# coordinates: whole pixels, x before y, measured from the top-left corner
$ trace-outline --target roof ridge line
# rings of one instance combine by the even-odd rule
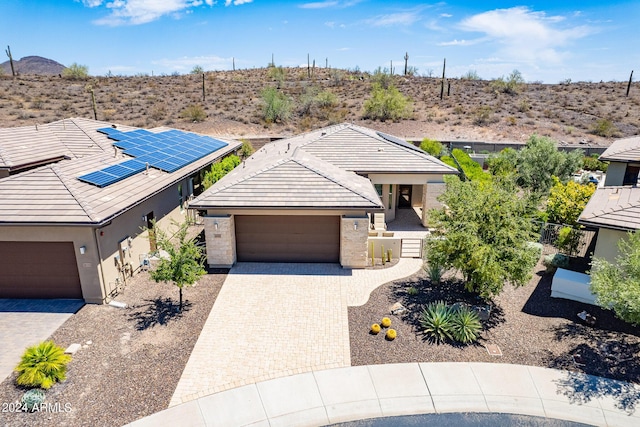
[[[307,136],[308,135],[315,132],[320,132],[319,136],[308,141],[304,141],[298,144],[296,148],[303,147],[324,137],[337,132],[341,130],[340,128],[345,129],[356,125],[346,122],[341,123],[329,126],[312,131],[307,132]],[[322,132],[326,132],[323,136]]]
[[[65,187],[83,210],[88,217],[93,221],[97,221],[100,220],[96,217],[95,213],[89,203],[83,198],[77,195],[75,190],[75,186],[76,180],[72,178],[70,180],[69,176],[60,169],[56,163],[50,166],[55,175],[59,178],[61,182]]]
[[[278,159],[276,162],[270,163],[266,166],[249,174],[241,176],[227,184],[211,192],[216,193],[220,192],[256,176],[274,168],[275,167],[291,159],[290,157],[283,159]],[[240,167],[239,164],[236,168]],[[208,191],[208,189],[204,191]],[[240,163],[243,164],[244,162]]]
[[[377,200],[373,200],[357,191],[353,188],[343,183],[338,181],[332,177],[327,175],[321,171],[309,165],[305,164],[299,159],[295,158],[292,155],[291,160],[295,162],[301,166],[309,170],[322,176],[329,181],[333,182],[341,187],[346,189],[359,196],[359,197],[375,204],[377,204],[381,201]],[[343,170],[339,168],[341,172],[352,173],[356,176],[360,176],[355,173]],[[331,164],[320,159],[317,160],[328,164],[333,167],[337,167]],[[315,158],[317,157],[303,150],[306,154]]]

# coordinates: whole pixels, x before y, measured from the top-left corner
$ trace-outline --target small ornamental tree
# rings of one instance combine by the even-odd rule
[[[430,139],[425,137],[421,142],[420,149],[435,157],[440,157],[444,149],[443,144],[436,140]]]
[[[551,189],[546,208],[547,220],[552,223],[575,226],[580,215],[596,189],[595,185],[591,183],[587,184],[581,184],[572,180],[564,184],[556,177],[553,177],[554,186]]]
[[[157,282],[172,282],[179,290],[179,310],[182,311],[183,301],[183,287],[194,285],[200,277],[206,273],[206,271],[203,266],[203,249],[196,245],[195,240],[187,237],[188,232],[189,222],[186,221],[181,224],[173,223],[179,227],[172,236],[168,236],[166,232],[157,227],[155,223],[153,224],[158,248],[162,249],[168,253],[168,258],[161,258],[156,267],[150,274],[152,279]]]
[[[618,244],[619,254],[616,258],[615,263],[611,263],[604,259],[598,258],[593,259],[590,273],[591,279],[591,290],[596,296],[596,303],[603,308],[613,310],[616,316],[625,321],[635,325],[640,325],[640,232],[630,233],[623,239],[619,239]]]
[[[530,219],[531,207],[527,199],[519,196],[515,188],[497,179],[484,182],[474,181],[461,181],[456,177],[445,177],[446,191],[438,198],[445,207],[431,212],[429,220],[435,230],[427,244],[427,257],[442,260],[444,268],[453,268],[463,273],[467,290],[478,293],[481,297],[488,299],[500,293],[507,282],[515,286],[525,285],[529,280],[538,255],[537,251],[529,246],[528,242],[536,240]]]

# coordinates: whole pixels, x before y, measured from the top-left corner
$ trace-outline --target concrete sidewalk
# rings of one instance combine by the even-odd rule
[[[351,367],[311,372],[252,384],[207,396],[179,405],[129,424],[133,427],[170,426],[317,426],[369,418],[432,413],[463,412],[487,412],[521,414],[566,420],[601,426],[640,426],[640,414],[634,412],[636,402],[640,404],[640,387],[608,379],[544,368],[518,365],[483,363],[410,363]]]

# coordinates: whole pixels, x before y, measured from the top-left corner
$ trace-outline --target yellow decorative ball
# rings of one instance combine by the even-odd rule
[[[381,325],[385,328],[387,328],[391,326],[391,321],[388,317],[384,317],[381,322]]]
[[[386,333],[386,338],[389,340],[393,340],[396,338],[397,334],[396,330],[392,329],[389,329]]]
[[[374,334],[378,334],[380,332],[381,328],[379,324],[375,324],[371,325],[371,332]]]

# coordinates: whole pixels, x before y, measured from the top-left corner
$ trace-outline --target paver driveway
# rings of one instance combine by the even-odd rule
[[[200,335],[172,398],[170,407],[216,392],[273,378],[316,370],[350,366],[350,352],[347,307],[365,304],[372,290],[385,283],[411,275],[422,267],[422,259],[402,259],[394,267],[377,270],[346,270],[335,264],[305,264],[239,263],[231,269]]]
[[[80,300],[0,299],[0,350],[0,382],[9,376],[20,361],[21,356],[26,348],[47,339],[54,332],[70,317],[83,306],[84,302]]]

